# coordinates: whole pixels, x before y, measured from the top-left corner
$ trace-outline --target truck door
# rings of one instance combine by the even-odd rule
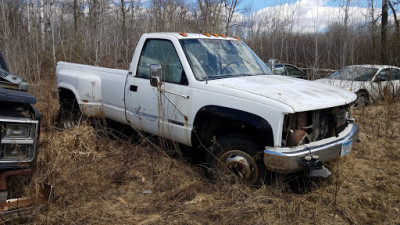
[[[157,39],[147,39],[144,44],[141,52],[136,71],[132,71],[132,75],[128,75],[125,93],[126,116],[129,123],[137,129],[182,143],[190,145],[190,133],[191,129],[188,125],[189,101],[189,97],[191,90],[188,86],[188,81],[180,59],[174,46],[171,40]],[[150,83],[150,65],[153,64],[161,65],[162,71],[162,83],[161,87],[153,87]]]

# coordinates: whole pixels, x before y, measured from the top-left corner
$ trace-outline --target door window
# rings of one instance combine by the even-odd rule
[[[400,80],[400,70],[398,69],[392,68],[391,71],[392,80]]]
[[[286,65],[286,69],[288,70],[289,75],[303,75],[303,72],[298,69],[295,67],[290,65]]]
[[[149,79],[150,75],[150,65],[155,64],[161,65],[162,69],[162,80],[166,82],[181,84],[187,84],[187,79],[180,61],[178,56],[172,43],[168,40],[150,39],[152,40],[147,40],[142,50],[141,55],[139,61],[137,72],[137,77]]]
[[[378,79],[376,80],[381,81],[386,81],[388,80],[388,76],[390,73],[390,69],[382,69],[378,74]]]

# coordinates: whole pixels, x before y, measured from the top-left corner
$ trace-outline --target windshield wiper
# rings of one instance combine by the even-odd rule
[[[217,76],[210,76],[212,77],[208,76],[208,80],[212,80],[226,78],[234,77],[231,75],[221,75]]]
[[[243,77],[252,76],[263,75],[261,74],[239,74],[237,75],[224,75],[214,76],[208,77],[207,81],[208,80],[213,80],[217,79],[230,78]]]
[[[249,76],[253,76],[253,74],[241,74],[239,75],[234,75],[237,77],[242,77]]]

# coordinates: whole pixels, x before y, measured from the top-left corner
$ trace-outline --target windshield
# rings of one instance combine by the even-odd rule
[[[208,39],[182,39],[181,43],[190,64],[196,79],[201,80],[225,78],[229,77],[246,76],[272,74],[272,73],[254,53],[243,42],[239,41]]]
[[[357,67],[346,67],[342,69],[337,71],[328,77],[331,79],[345,80],[360,81],[370,81],[378,70],[378,69],[373,68]]]

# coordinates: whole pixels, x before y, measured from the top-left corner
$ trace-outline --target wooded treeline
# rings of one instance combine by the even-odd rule
[[[102,66],[127,69],[139,38],[144,32],[192,32],[199,33],[208,32],[240,37],[265,61],[272,58],[304,67],[337,69],[350,64],[384,64],[400,65],[400,40],[398,14],[400,0],[382,0],[382,5],[372,0],[366,0],[369,6],[364,23],[354,23],[350,18],[350,8],[356,4],[356,0],[337,0],[344,17],[331,22],[326,30],[318,32],[301,32],[294,29],[296,21],[303,19],[296,16],[296,12],[288,12],[293,14],[292,18],[282,17],[282,12],[260,14],[255,12],[241,0],[124,0],[1,0],[0,17],[0,50],[9,62],[11,70],[32,82],[41,82],[53,76],[56,62],[60,60]]]

